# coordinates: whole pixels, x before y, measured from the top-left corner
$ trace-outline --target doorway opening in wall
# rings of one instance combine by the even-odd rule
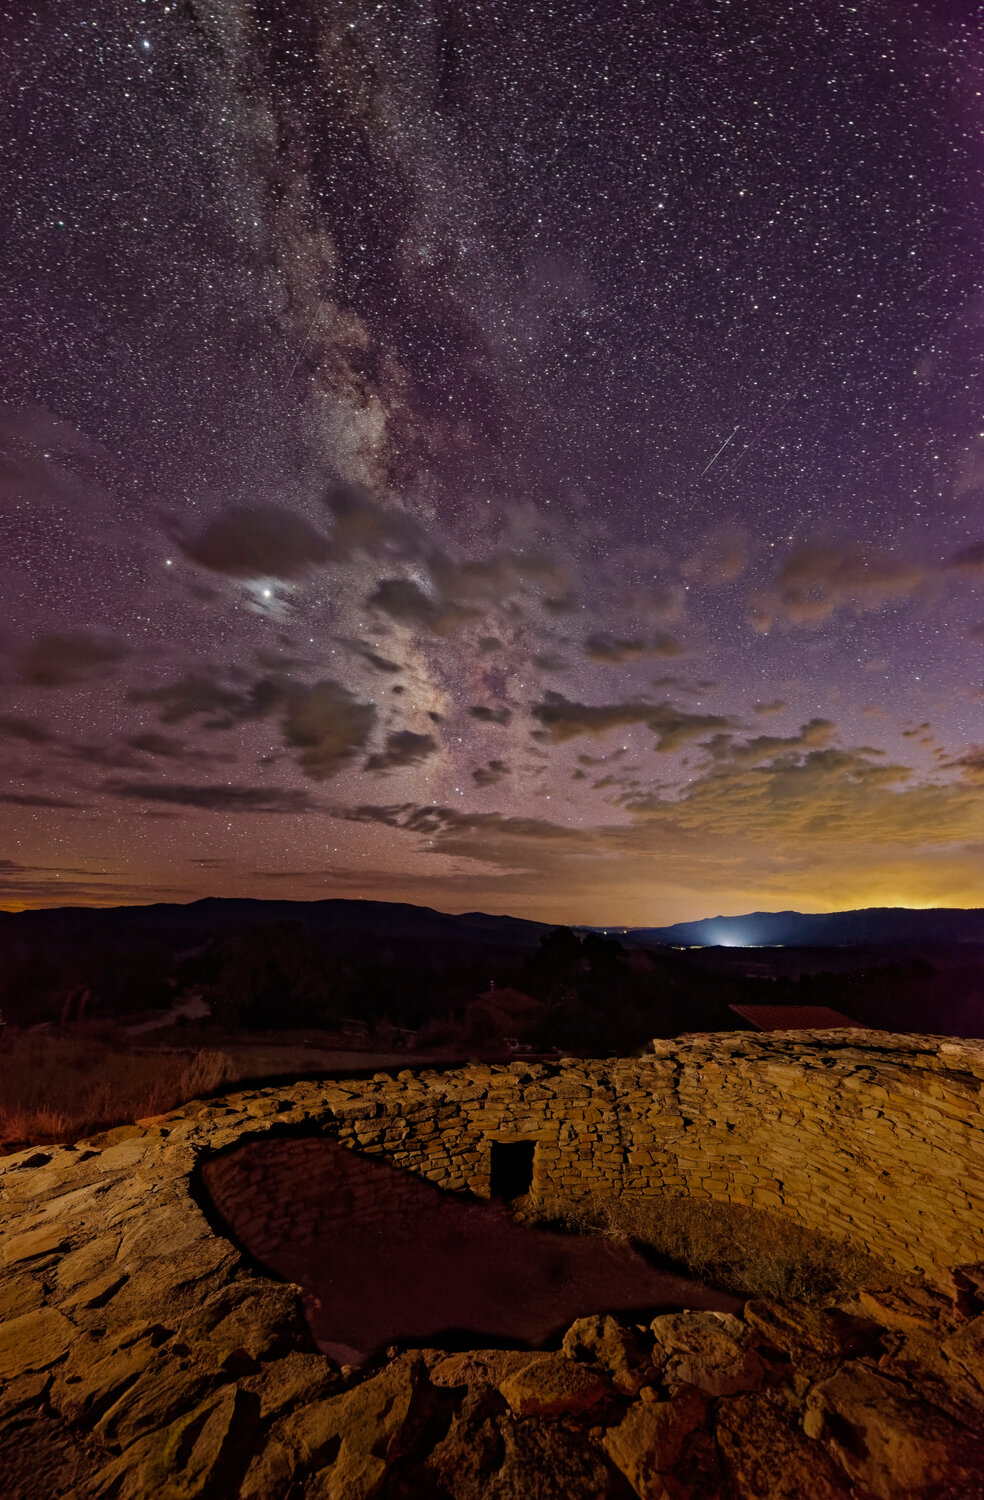
[[[490,1193],[493,1198],[511,1200],[529,1193],[532,1183],[534,1158],[536,1142],[530,1141],[516,1142],[491,1142]]]

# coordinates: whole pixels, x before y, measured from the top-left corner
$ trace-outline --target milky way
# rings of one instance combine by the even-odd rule
[[[255,896],[365,895],[585,922],[652,923],[758,907],[984,903],[984,23],[972,6],[820,3],[389,4],[192,0],[170,3],[20,4],[0,22],[2,104],[0,364],[2,904],[12,906]]]

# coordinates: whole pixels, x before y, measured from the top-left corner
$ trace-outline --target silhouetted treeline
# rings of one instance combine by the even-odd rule
[[[667,947],[633,949],[605,936],[477,917],[449,918],[431,912],[415,927],[412,908],[386,908],[369,903],[345,926],[337,909],[358,903],[277,904],[243,903],[236,922],[222,903],[200,903],[180,925],[90,922],[75,912],[53,942],[41,923],[0,930],[0,1009],[19,1025],[79,1018],[134,1018],[195,993],[210,1002],[212,1026],[234,1031],[364,1028],[370,1036],[404,1032],[406,1044],[467,1054],[500,1053],[509,1042],[530,1049],[597,1055],[632,1053],[656,1037],[744,1026],[729,1006],[754,1003],[825,1006],[877,1028],[980,1036],[984,1031],[984,967],[979,950],[969,947],[942,953],[934,962],[915,954],[897,956],[868,949],[854,970],[847,949],[830,950],[831,969],[796,975],[793,950],[683,950]],[[398,914],[389,927],[384,920],[387,909]]]

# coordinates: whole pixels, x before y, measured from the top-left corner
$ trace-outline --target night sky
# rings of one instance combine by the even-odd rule
[[[578,922],[645,924],[758,909],[984,904],[984,11],[964,0],[623,0],[438,0],[437,4],[328,0],[19,0],[0,21],[0,399],[0,905],[113,904],[217,895],[373,897]]]

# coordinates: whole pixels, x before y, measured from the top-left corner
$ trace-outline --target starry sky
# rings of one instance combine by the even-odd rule
[[[758,909],[984,904],[984,14],[966,0],[432,0],[22,0],[0,19],[0,224],[0,904],[8,908],[244,896],[361,896],[584,923],[645,925]]]

